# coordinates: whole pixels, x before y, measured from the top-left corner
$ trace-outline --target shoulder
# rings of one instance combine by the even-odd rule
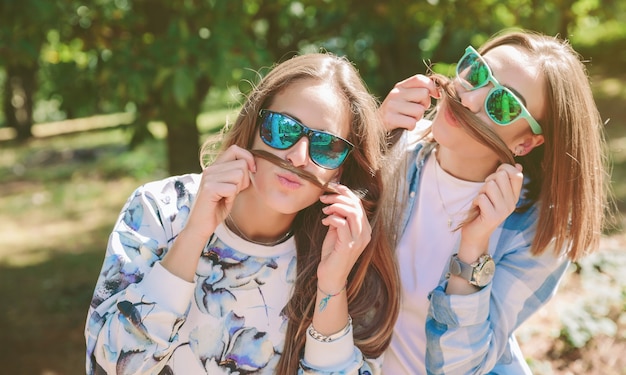
[[[184,175],[172,176],[159,180],[148,182],[138,187],[133,194],[136,197],[141,196],[156,200],[163,204],[167,204],[174,200],[174,201],[179,200],[182,198],[190,198],[196,195],[200,183],[201,175],[199,174],[186,174]]]
[[[128,202],[128,206],[140,205],[149,206],[158,211],[170,206],[174,209],[180,209],[184,206],[190,206],[197,193],[201,178],[201,174],[184,174],[186,175],[172,176],[159,180],[148,182],[138,187],[132,194]]]
[[[418,121],[413,129],[405,131],[403,137],[402,141],[405,143],[407,150],[413,150],[421,144],[425,134],[430,130],[431,120],[423,119]]]
[[[156,194],[173,194],[196,193],[198,189],[198,185],[201,178],[201,174],[184,174],[186,175],[171,176],[161,180],[152,181],[145,184],[138,188],[139,190]]]

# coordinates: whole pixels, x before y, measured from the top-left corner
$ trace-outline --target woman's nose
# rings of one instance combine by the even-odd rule
[[[289,148],[286,156],[293,166],[297,167],[306,166],[309,162],[308,158],[309,138],[304,136],[299,140],[290,148]]]
[[[489,85],[478,89],[470,90],[466,89],[461,84],[456,87],[457,95],[458,95],[462,105],[475,114],[479,113],[483,107],[486,96],[490,89]]]

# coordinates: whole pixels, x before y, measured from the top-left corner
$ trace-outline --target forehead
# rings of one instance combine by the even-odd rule
[[[318,130],[322,130],[345,137],[348,137],[350,120],[348,108],[346,100],[339,91],[337,87],[330,84],[312,79],[306,79],[294,82],[276,94],[269,109],[287,114],[297,119],[310,128]]]
[[[506,45],[496,47],[483,54],[496,79],[503,85],[512,89],[520,95],[530,113],[537,119],[543,118],[545,111],[545,79],[537,60],[532,58],[525,49],[515,46]]]

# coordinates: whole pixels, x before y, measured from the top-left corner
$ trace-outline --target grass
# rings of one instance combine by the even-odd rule
[[[79,133],[64,132],[72,123],[47,124],[45,131],[63,135],[39,137],[24,145],[18,145],[8,141],[0,141],[0,236],[0,295],[3,299],[0,311],[0,331],[3,337],[0,358],[4,373],[47,375],[76,374],[84,372],[84,343],[83,330],[87,309],[103,257],[107,239],[114,221],[126,199],[137,186],[151,180],[165,177],[166,151],[162,139],[165,135],[165,126],[159,123],[150,123],[150,129],[159,137],[131,151],[126,146],[130,135],[124,126],[115,126],[115,120],[106,127],[89,130],[89,121],[83,120]],[[612,362],[594,360],[609,352],[602,346],[610,339],[613,347],[625,349],[626,334],[623,310],[626,287],[616,276],[618,268],[611,268],[606,264],[621,264],[613,259],[624,259],[620,251],[625,242],[620,231],[604,241],[607,256],[586,266],[592,276],[581,277],[582,273],[571,273],[557,300],[534,318],[520,334],[525,353],[533,358],[533,367],[536,374],[565,374],[576,370],[567,364],[584,357],[585,373],[618,374],[597,366]],[[606,117],[611,117],[607,130],[614,164],[613,183],[621,209],[626,198],[626,105],[626,90],[619,80],[600,80],[597,96],[599,105]],[[572,320],[569,327],[556,317],[572,315],[566,308],[582,311],[597,303],[588,287],[613,291],[612,298],[604,298],[606,311],[589,311],[583,323],[600,314],[607,316],[615,323],[616,332],[612,337]],[[223,125],[225,118],[234,119],[231,109],[207,113],[199,119],[201,132],[206,136]],[[577,334],[576,338],[584,342],[580,349],[568,342],[568,337]],[[593,339],[584,341],[585,329],[591,332]]]
[[[85,348],[83,332],[86,312],[102,262],[107,239],[115,219],[127,198],[136,187],[148,181],[166,176],[165,125],[157,122],[148,125],[157,138],[131,151],[127,146],[130,134],[123,125],[133,120],[127,115],[111,115],[35,126],[34,132],[38,137],[24,145],[14,144],[4,131],[0,140],[0,230],[0,295],[3,299],[0,311],[0,329],[3,349],[0,353],[3,373],[52,375],[84,373],[84,356]],[[226,119],[233,121],[232,110],[224,109],[201,115],[197,121],[205,137],[222,127]]]

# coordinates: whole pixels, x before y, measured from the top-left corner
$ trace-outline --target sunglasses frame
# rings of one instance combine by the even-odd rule
[[[294,146],[302,137],[306,136],[309,140],[308,151],[308,155],[312,162],[318,166],[325,169],[332,170],[339,168],[346,161],[354,146],[351,142],[337,135],[324,131],[312,129],[306,126],[299,121],[286,114],[265,109],[261,109],[258,115],[260,120],[259,127],[259,135],[264,144],[274,149],[282,150],[286,150]],[[278,148],[268,143],[264,138],[262,134],[263,130],[263,125],[268,115],[280,116],[288,119],[301,127],[301,131],[299,137],[289,147],[283,148]],[[342,141],[345,145],[347,149],[346,154],[338,165],[334,167],[327,165],[323,165],[314,158],[311,152],[312,143],[310,138],[315,134],[319,134],[328,135],[335,139]]]
[[[464,88],[471,91],[484,87],[490,83],[492,83],[494,87],[489,91],[485,99],[484,106],[486,113],[494,122],[500,126],[506,126],[511,124],[521,118],[527,120],[533,133],[536,134],[542,134],[542,129],[538,122],[535,120],[525,106],[522,100],[508,88],[500,84],[494,76],[491,69],[480,53],[471,46],[468,46],[465,51],[464,55],[460,58],[456,66],[456,74],[459,81]],[[520,106],[521,110],[520,114],[514,119],[506,123],[501,123],[491,115],[487,104],[489,100],[498,90],[503,90],[514,98]],[[462,62],[469,56],[475,55],[475,60],[484,65],[488,73],[487,79],[481,84],[477,86],[472,86],[463,76],[459,70]]]

